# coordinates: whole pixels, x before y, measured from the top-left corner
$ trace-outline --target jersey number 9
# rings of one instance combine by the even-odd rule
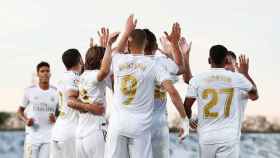
[[[136,78],[134,76],[130,75],[128,75],[124,76],[121,80],[121,85],[120,89],[121,91],[124,96],[127,96],[127,98],[123,103],[124,105],[128,105],[131,104],[131,103],[134,98],[136,94],[137,86],[138,82]]]

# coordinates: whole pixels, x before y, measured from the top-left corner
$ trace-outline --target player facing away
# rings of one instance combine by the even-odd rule
[[[226,70],[224,68],[228,62],[226,57],[228,52],[224,46],[218,45],[214,45],[210,50],[209,64],[211,65],[211,69],[194,77],[190,81],[185,102],[185,107],[190,118],[191,115],[191,106],[196,99],[198,103],[198,130],[200,154],[200,158],[239,158],[239,119],[240,114],[239,110],[240,102],[240,93],[244,91],[245,92],[257,96],[257,89],[244,75]]]
[[[152,150],[153,154],[153,158],[169,158],[170,155],[169,150],[169,131],[167,119],[167,111],[166,107],[167,101],[167,95],[165,90],[158,83],[155,88],[154,97],[154,104],[152,120],[151,135]],[[171,58],[164,54],[167,52],[162,53],[158,51],[158,47],[156,37],[149,29],[144,29],[147,37],[147,43],[144,51],[145,55],[147,55],[153,58],[159,64],[165,69],[165,71],[169,73],[172,78],[172,82],[176,82],[178,79],[177,75],[184,71],[181,66],[183,66],[182,61],[178,61],[175,63]],[[178,47],[178,41],[180,37],[180,29],[179,24],[175,23],[170,36],[167,36],[173,41],[170,50],[175,50],[171,52],[174,56],[174,60],[181,60],[180,55],[180,51],[178,52],[176,48],[173,49],[172,47]],[[168,47],[162,42],[164,48]],[[166,49],[162,51],[167,51]]]
[[[135,29],[137,23],[135,22],[132,14],[128,19],[125,29],[122,33],[118,42],[116,52],[114,52],[112,59],[112,66],[114,77],[114,97],[112,111],[109,122],[108,135],[105,152],[105,158],[152,158],[151,135],[151,130],[153,107],[155,83],[160,83],[170,95],[173,102],[180,113],[182,120],[181,126],[184,130],[182,137],[185,137],[188,133],[188,119],[184,110],[180,96],[173,86],[169,75],[161,66],[157,65],[155,61],[149,57],[144,56],[144,52],[146,41],[146,35],[144,31],[139,29]],[[131,54],[121,54],[118,52],[123,52],[125,46],[128,40],[128,49]]]
[[[105,47],[94,46],[88,49],[85,59],[85,70],[80,79],[79,89],[80,93],[79,99],[84,103],[88,103],[89,104],[94,103],[99,104],[105,108],[106,106],[106,87],[112,88],[111,81],[109,73],[110,69],[111,61],[111,46],[113,42],[114,36],[109,39],[109,31],[106,31],[105,34],[109,40],[108,45],[105,52]],[[95,109],[94,111],[80,112],[79,119],[76,136],[76,146],[77,158],[104,158],[105,143],[107,130],[107,123],[106,119],[104,115],[95,115]]]
[[[78,124],[78,111],[87,111],[96,110],[96,114],[103,114],[104,110],[100,105],[92,104],[86,104],[79,101],[78,102],[79,92],[78,86],[80,78],[79,76],[83,68],[83,61],[79,52],[77,49],[70,49],[65,51],[62,56],[62,60],[67,70],[62,76],[61,80],[58,84],[59,106],[59,110],[60,112],[58,118],[54,127],[52,131],[51,158],[76,158],[75,147],[75,140],[76,128]]]
[[[49,80],[51,75],[50,72],[50,65],[45,62],[40,62],[37,66],[37,75],[39,79],[39,85],[33,85],[25,89],[24,94],[23,101],[18,110],[18,114],[19,118],[25,122],[26,126],[25,131],[26,129],[26,134],[24,148],[24,158],[49,158],[49,154],[51,135],[51,130],[56,119],[55,117],[55,113],[58,107],[58,101],[57,92],[56,88],[49,84]]]

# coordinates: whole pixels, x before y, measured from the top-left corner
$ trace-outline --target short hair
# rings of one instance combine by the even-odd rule
[[[100,69],[102,60],[105,52],[105,48],[103,47],[98,46],[94,46],[94,47],[89,48],[86,54],[85,61],[85,70],[93,70]]]
[[[145,30],[147,41],[145,48],[145,53],[148,52],[146,53],[150,53],[158,49],[157,41],[156,37],[153,32],[152,32],[148,29],[143,29],[144,32]]]
[[[38,65],[37,63],[36,69],[38,73],[39,72],[40,68],[45,66],[46,67],[50,68],[50,67],[49,63],[45,62],[46,61],[41,61]]]
[[[209,53],[211,61],[216,65],[221,65],[225,62],[226,56],[228,52],[227,48],[222,45],[215,45],[211,47],[210,50],[210,55]]]
[[[128,42],[130,42],[130,46],[132,46],[138,48],[144,48],[146,43],[147,38],[146,35],[145,31],[144,31],[141,29],[136,29],[132,31],[130,35],[131,41]]]
[[[232,57],[232,58],[236,60],[237,58],[236,54],[232,51],[228,51],[228,55]]]
[[[69,49],[64,52],[62,56],[62,60],[66,68],[69,69],[79,64],[80,62],[81,56],[80,52],[76,49],[72,48],[73,49]]]

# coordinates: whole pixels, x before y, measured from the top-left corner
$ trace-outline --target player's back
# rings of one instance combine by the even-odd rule
[[[153,106],[154,96],[154,88],[157,81],[168,79],[165,75],[160,73],[166,73],[156,66],[156,62],[150,58],[143,55],[133,55],[115,54],[113,57],[113,61],[112,63],[114,75],[114,101],[113,108],[114,112],[112,113],[114,119],[110,119],[117,124],[116,127],[123,135],[131,137],[139,135],[149,129],[151,125],[152,117]]]
[[[190,82],[191,88],[189,89],[190,91],[195,90],[196,96],[198,103],[198,120],[199,126],[198,130],[200,143],[207,144],[224,143],[229,141],[238,140],[239,131],[240,113],[239,109],[240,103],[240,94],[242,90],[248,91],[251,90],[252,86],[246,78],[240,74],[231,72],[224,69],[211,69],[204,73],[198,75],[193,78]]]
[[[53,133],[52,136],[53,140],[65,140],[74,136],[76,131],[75,131],[78,121],[78,111],[75,110],[71,108],[67,105],[68,99],[68,92],[69,90],[73,90],[78,91],[79,75],[80,74],[70,71],[68,71],[63,74],[62,78],[57,85],[59,98],[59,109],[60,113],[55,125],[53,129]]]
[[[106,106],[106,86],[108,82],[109,78],[103,79],[105,80],[99,81],[97,80],[98,70],[87,70],[81,75],[80,79],[79,90],[80,94],[79,99],[84,103],[92,104],[94,103],[98,103],[104,106]],[[79,121],[77,129],[77,136],[80,137],[84,137],[90,134],[95,130],[99,129],[102,124],[107,122],[106,121],[104,116],[97,116],[90,112],[86,112],[84,113],[80,113],[79,116]]]

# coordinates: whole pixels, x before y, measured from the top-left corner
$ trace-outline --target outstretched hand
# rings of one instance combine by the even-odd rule
[[[112,45],[117,39],[120,33],[121,32],[114,32],[110,34],[109,37],[107,45],[112,46]]]
[[[169,35],[165,30],[164,34],[165,34],[167,39],[173,44],[176,44],[177,45],[179,41],[181,35],[181,31],[180,24],[176,22],[176,23],[173,24],[171,33]]]
[[[168,39],[164,36],[163,36],[161,37],[160,38],[160,42],[162,47],[162,51],[161,52],[167,56],[170,57],[172,57],[172,48],[171,44]]]
[[[100,31],[97,32],[99,37],[99,42],[101,47],[106,47],[108,42],[109,36],[109,29],[104,27],[102,27]]]
[[[124,33],[129,34],[136,28],[137,23],[137,19],[134,19],[134,15],[132,14],[128,17],[125,28]]]
[[[184,54],[189,55],[189,54],[191,50],[192,42],[188,43],[187,42],[185,38],[186,37],[181,37],[179,41],[179,43],[180,51]]]
[[[241,74],[245,74],[245,75],[249,73],[249,58],[248,58],[243,54],[239,56],[239,65],[238,70]]]

